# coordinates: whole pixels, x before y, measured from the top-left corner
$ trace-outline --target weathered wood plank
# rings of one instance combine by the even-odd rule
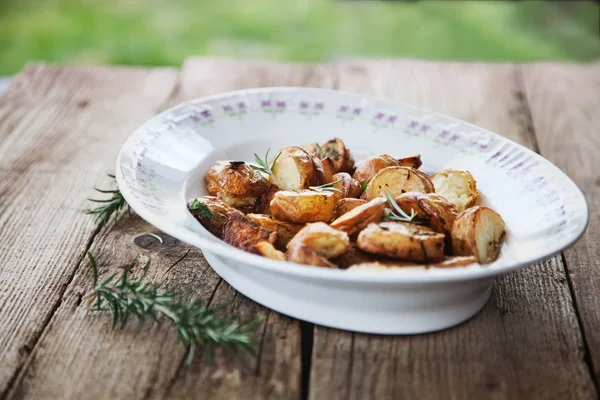
[[[163,246],[146,237],[153,244],[147,249],[139,249],[135,243],[145,233],[154,229],[136,217],[131,222],[125,217],[115,229],[103,230],[95,240],[92,250],[99,260],[113,260],[112,268],[127,261],[138,252],[152,260],[150,279],[166,282],[169,286],[212,301],[213,305],[229,303],[231,311],[246,317],[254,316],[264,320],[258,331],[261,344],[258,358],[243,357],[241,361],[224,351],[217,351],[214,364],[206,365],[201,362],[201,354],[192,366],[185,365],[185,352],[168,326],[155,327],[149,324],[140,329],[133,324],[124,332],[112,332],[109,317],[93,317],[78,300],[89,287],[90,277],[87,261],[82,262],[47,330],[14,385],[11,397],[34,398],[49,395],[71,398],[91,397],[96,398],[300,398],[300,331],[298,322],[268,310],[238,294],[209,268],[199,251],[172,240]],[[170,104],[196,97],[222,91],[258,86],[311,84],[325,86],[330,85],[331,75],[326,68],[258,63],[241,63],[222,60],[190,59],[180,73],[177,94],[169,100]]]
[[[69,74],[57,80],[51,72],[47,81],[43,79],[45,66],[37,66],[36,87],[47,87],[46,91],[38,93],[38,101],[11,101],[6,96],[0,99],[0,109],[9,110],[0,121],[0,169],[10,177],[2,181],[2,193],[0,218],[0,334],[0,397],[7,392],[60,303],[62,296],[96,231],[93,221],[81,211],[88,207],[86,199],[92,192],[93,185],[106,181],[105,173],[114,171],[113,154],[130,132],[131,125],[141,124],[168,96],[175,83],[176,72],[169,68],[167,73],[151,75],[133,82],[121,82],[121,86],[128,84],[133,93],[146,86],[153,86],[157,96],[154,100],[141,103],[135,113],[127,116],[122,114],[119,108],[95,107],[92,99],[84,112],[73,112],[70,105],[73,101],[44,97],[68,83],[77,86],[77,79]],[[77,137],[85,124],[85,135],[95,139],[87,143]],[[112,86],[113,96],[117,97],[122,88],[115,81]],[[15,80],[29,82],[27,70]],[[76,142],[85,157],[78,154],[72,142]],[[99,76],[108,71],[94,71],[90,75]],[[93,152],[85,147],[95,141]],[[95,125],[89,121],[109,121]],[[106,88],[106,97],[112,92]],[[95,95],[88,92],[90,100]]]
[[[384,337],[355,334],[319,327],[315,331],[309,398],[514,398],[594,398],[596,393],[584,359],[583,344],[561,258],[556,258],[499,279],[491,300],[475,318],[461,325],[439,333],[406,337]],[[535,138],[530,126],[529,113],[513,66],[503,65],[380,61],[343,63],[338,66],[340,89],[359,91],[430,108],[484,126],[530,147],[535,147]]]
[[[590,359],[590,366],[594,368],[596,384],[600,381],[600,292],[600,180],[598,176],[600,169],[600,113],[600,62],[586,66],[568,65],[536,64],[522,67],[523,78],[541,153],[566,172],[579,186],[584,192],[588,202],[590,217],[588,228],[582,239],[572,248],[565,252],[567,270],[585,336]]]

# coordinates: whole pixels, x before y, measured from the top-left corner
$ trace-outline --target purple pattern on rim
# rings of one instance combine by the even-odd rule
[[[340,113],[344,113],[348,111],[349,107],[345,105],[341,105],[343,106],[340,106],[339,111]]]
[[[439,136],[442,138],[446,138],[449,134],[449,131],[445,130],[443,130],[440,134]]]
[[[212,116],[212,115],[209,110],[203,110],[201,113],[202,116],[206,118],[211,118]]]
[[[261,102],[261,107],[266,108],[266,107],[270,107],[271,105],[271,101],[269,100],[264,100],[262,101]]]
[[[322,102],[318,102],[320,103],[315,103],[315,109],[319,110],[323,110],[324,108],[324,103]]]
[[[284,101],[277,101],[276,104],[277,108],[285,108],[286,104]]]
[[[360,108],[354,108],[353,110],[353,114],[356,115],[360,115],[362,111],[362,109]]]
[[[309,103],[308,102],[304,102],[304,101],[300,103],[300,108],[303,109],[308,109],[309,105]]]
[[[383,119],[385,115],[382,113],[380,112],[376,114],[375,119],[380,120],[382,120]]]
[[[457,134],[453,134],[450,139],[450,141],[455,142],[460,138]]]
[[[429,129],[430,128],[429,125],[422,125],[421,130],[420,128],[421,132],[427,132]]]
[[[229,105],[224,105],[222,106],[224,111],[227,112],[231,112],[233,111],[231,106]]]
[[[246,109],[246,104],[244,102],[240,102],[239,104],[238,102],[238,108],[241,110]]]
[[[416,128],[418,125],[419,124],[415,121],[411,121],[409,125],[407,126],[410,128]]]
[[[396,121],[397,117],[398,116],[389,116],[387,120],[388,123],[392,124]]]

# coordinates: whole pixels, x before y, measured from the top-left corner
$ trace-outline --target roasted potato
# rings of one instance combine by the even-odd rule
[[[477,206],[468,209],[460,213],[454,222],[451,233],[452,239],[452,247],[455,255],[467,256],[471,255],[476,257],[479,263],[484,264],[494,261],[498,256],[504,234],[505,224],[501,216],[493,210],[487,207],[481,206]]]
[[[361,270],[375,269],[382,270],[391,270],[401,268],[413,267],[438,268],[444,268],[463,267],[477,263],[476,258],[471,256],[451,256],[438,263],[424,265],[411,262],[406,262],[394,260],[384,260],[368,261],[357,263],[351,266],[350,269],[354,271]]]
[[[383,197],[378,197],[362,205],[357,207],[339,217],[329,225],[333,228],[345,232],[350,236],[355,235],[371,223],[379,221],[384,216],[387,199]]]
[[[422,164],[421,160],[420,155],[415,155],[417,156],[412,156],[399,159],[398,158],[398,162],[399,166],[404,166],[413,168],[418,169]]]
[[[357,180],[362,186],[365,182],[369,182],[378,172],[387,167],[394,166],[399,166],[398,160],[387,154],[379,154],[381,155],[374,156],[359,162],[355,166],[355,170],[353,176],[353,178]]]
[[[333,177],[336,173],[333,162],[330,158],[326,158],[322,160],[321,161],[323,168],[325,178],[325,182],[328,183],[334,181]]]
[[[197,220],[210,232],[215,236],[219,238],[223,238],[223,230],[229,216],[234,215],[238,215],[243,217],[243,213],[220,200],[216,197],[212,196],[204,196],[199,198],[193,199],[188,202],[188,209]]]
[[[210,196],[217,196],[219,189],[219,175],[225,166],[229,165],[229,161],[225,160],[219,160],[214,163],[207,171],[204,177],[205,185],[207,192]]]
[[[300,246],[305,246],[310,248],[315,251],[318,255],[327,259],[337,257],[347,251],[350,247],[348,235],[341,231],[337,230],[322,222],[318,222],[309,224],[299,231],[288,244],[288,250]]]
[[[357,207],[367,203],[367,201],[363,199],[349,198],[343,198],[338,200],[336,204],[336,219],[348,212]]]
[[[471,173],[467,171],[449,170],[445,170],[431,176],[431,180],[435,188],[435,192],[442,196],[452,203],[456,205],[458,211],[460,212],[473,205],[478,196],[478,193],[475,180]]]
[[[303,244],[299,244],[288,249],[287,257],[288,261],[294,262],[300,264],[323,267],[336,268],[336,266],[325,258],[320,256],[314,250],[307,246],[301,245]]]
[[[261,241],[254,246],[259,254],[265,257],[281,261],[286,261],[287,259],[286,254],[281,251],[277,250],[270,242],[265,241]]]
[[[218,179],[219,185],[217,197],[229,205],[245,212],[252,212],[257,201],[265,192],[269,188],[270,184],[266,178],[247,164],[242,161],[231,161],[228,165],[224,166],[219,175]]]
[[[359,233],[357,243],[360,249],[367,252],[405,260],[423,263],[434,263],[444,260],[444,235],[436,232],[427,227],[405,222],[382,222],[378,224],[372,223]]]
[[[305,189],[309,186],[317,186],[325,183],[325,176],[322,164],[318,157],[312,155],[303,148],[298,146],[289,146],[283,148],[274,163],[273,168],[273,183],[283,190],[296,190]]]
[[[320,159],[325,159],[329,158],[332,162],[335,173],[340,172],[350,172],[354,166],[354,159],[350,151],[342,140],[336,137],[320,146],[320,150],[317,151]]]
[[[413,168],[396,166],[394,167],[388,167],[381,170],[372,178],[360,198],[362,198],[369,201],[377,197],[384,196],[388,193],[394,198],[406,192],[413,192],[429,193],[434,192],[434,187],[428,176],[422,172]]]
[[[271,215],[270,207],[270,203],[274,197],[275,193],[281,190],[275,184],[271,184],[263,194],[257,201],[255,205],[255,212],[257,213]]]
[[[351,243],[350,247],[346,252],[335,258],[331,259],[331,262],[335,264],[338,268],[342,269],[346,269],[354,265],[376,261],[381,258],[381,257],[363,251],[359,249],[356,243]]]
[[[396,197],[395,202],[404,212],[410,215],[413,209],[416,215],[426,226],[430,227],[433,231],[444,234],[446,239],[445,244],[446,253],[450,253],[452,240],[451,236],[452,226],[458,214],[456,206],[438,194],[432,193],[425,194],[417,192],[408,192]]]
[[[263,228],[247,218],[243,215],[237,214],[231,214],[227,219],[223,231],[223,240],[227,243],[232,245],[238,248],[251,253],[260,254],[256,246],[259,242],[268,242],[273,245],[277,239],[277,233],[273,231]]]
[[[289,242],[305,225],[300,224],[296,224],[275,219],[268,215],[262,214],[246,214],[247,218],[263,228],[277,232],[278,236],[275,245],[279,250],[284,250]]]
[[[335,217],[336,196],[331,192],[320,192],[309,190],[302,190],[300,191],[280,191],[275,194],[273,199],[270,204],[270,209],[272,214],[275,219],[296,223],[323,222],[329,222]]]
[[[338,199],[343,198],[358,198],[361,193],[361,186],[359,182],[354,179],[348,174],[344,172],[334,174],[330,182],[336,182],[341,180],[341,182],[335,184],[332,186],[341,192],[336,194]]]

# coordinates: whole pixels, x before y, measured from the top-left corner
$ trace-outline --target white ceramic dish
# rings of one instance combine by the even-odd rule
[[[357,94],[327,90],[298,88],[265,88],[226,93],[181,104],[151,119],[134,132],[122,147],[117,164],[117,183],[126,200],[139,215],[162,231],[201,249],[213,269],[237,290],[259,303],[282,313],[321,325],[363,332],[390,334],[414,334],[442,329],[463,322],[480,310],[489,298],[495,277],[550,256],[573,244],[584,231],[589,217],[584,196],[574,183],[554,165],[532,151],[489,131],[438,113]],[[253,153],[263,154],[269,148],[276,150],[287,145],[326,140],[334,136],[342,137],[357,159],[384,152],[400,157],[421,153],[424,171],[430,173],[446,168],[469,169],[475,177],[482,195],[480,203],[491,207],[502,215],[507,225],[506,241],[500,258],[491,265],[446,269],[413,268],[388,271],[348,271],[311,267],[271,260],[236,249],[210,235],[191,215],[186,208],[187,199],[205,194],[203,175],[208,166],[217,159],[252,160]]]

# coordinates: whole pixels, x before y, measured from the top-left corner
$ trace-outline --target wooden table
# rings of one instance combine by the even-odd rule
[[[525,65],[407,61],[348,61],[317,65],[280,64],[191,57],[180,68],[68,67],[33,64],[22,69],[0,101],[0,398],[115,399],[160,398],[235,399],[239,398],[334,399],[518,399],[598,399],[600,375],[600,116],[600,63],[583,65],[545,63]],[[85,212],[96,187],[108,187],[120,145],[138,125],[163,109],[188,99],[234,89],[277,85],[323,87],[362,92],[436,110],[491,129],[537,151],[563,169],[586,192],[591,216],[587,232],[574,248],[543,262],[499,279],[489,303],[476,317],[454,328],[437,333],[414,336],[380,336],[349,333],[298,321],[261,307],[236,292],[210,269],[200,251],[163,234],[164,245],[147,234],[159,232],[136,216],[99,230]],[[117,268],[138,253],[151,261],[150,278],[205,298],[212,306],[227,303],[235,313],[261,316],[259,356],[236,359],[224,351],[217,351],[214,364],[205,365],[199,356],[190,367],[184,362],[185,352],[167,324],[128,325],[124,331],[112,331],[109,317],[87,311],[85,298],[92,281],[86,250],[93,251],[103,271]]]

